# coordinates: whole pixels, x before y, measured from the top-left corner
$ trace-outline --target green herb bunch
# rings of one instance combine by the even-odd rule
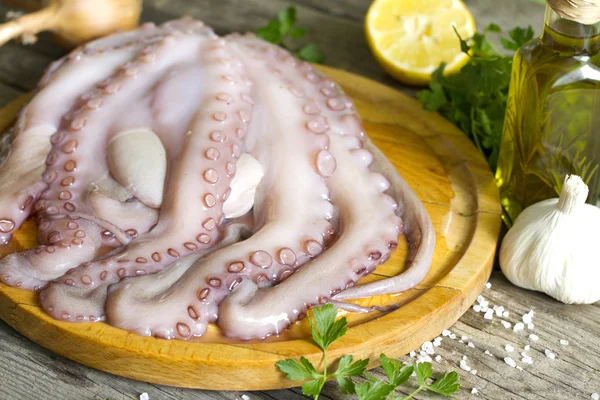
[[[521,46],[534,37],[534,33],[532,27],[522,28],[518,27],[508,32],[508,37],[501,37],[500,41],[505,52],[499,52],[490,40],[489,33],[501,33],[500,26],[491,23],[481,32],[466,41],[457,34],[463,52],[469,55],[469,61],[458,73],[447,76],[443,74],[446,65],[442,63],[433,74],[428,89],[418,92],[417,97],[427,110],[439,112],[467,134],[487,160],[491,169],[495,171],[500,146],[510,81],[513,55]]]
[[[428,383],[433,374],[432,364],[427,362],[410,365],[406,365],[395,359],[390,359],[381,353],[380,362],[387,377],[387,382],[365,372],[370,360],[364,359],[354,361],[352,356],[348,355],[340,358],[335,372],[328,372],[327,351],[330,345],[345,334],[348,330],[346,317],[336,320],[337,310],[333,305],[328,304],[313,309],[313,317],[308,319],[313,339],[323,352],[323,372],[319,372],[307,358],[301,356],[299,361],[291,358],[277,362],[276,366],[292,381],[306,381],[302,386],[303,393],[318,399],[326,380],[335,378],[342,394],[356,394],[359,400],[410,400],[418,393],[425,390],[450,398],[460,387],[458,383],[459,375],[455,372],[446,373],[434,382]],[[395,389],[407,383],[414,374],[417,378],[418,386],[408,397],[401,397],[395,396]],[[367,380],[357,385],[349,378],[364,375]]]
[[[280,46],[288,50],[300,59],[315,63],[323,63],[325,57],[316,44],[312,43],[307,44],[300,48],[290,43],[300,39],[306,35],[306,29],[301,27],[296,26],[296,8],[292,6],[278,13],[278,18],[275,20],[270,20],[265,26],[260,28],[256,31],[256,35],[260,38],[264,40]]]

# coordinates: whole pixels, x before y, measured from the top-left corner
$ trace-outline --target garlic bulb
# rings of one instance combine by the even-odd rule
[[[596,229],[600,227],[600,208],[585,203],[588,193],[588,188],[579,176],[572,175],[566,177],[560,197],[543,201],[530,206],[521,213],[504,239],[500,250],[500,265],[507,278],[514,284],[524,288],[543,292],[564,303],[590,304],[600,300],[600,254]]]

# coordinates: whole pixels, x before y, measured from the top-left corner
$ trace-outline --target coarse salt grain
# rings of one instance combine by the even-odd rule
[[[522,319],[523,323],[527,324],[532,322],[533,314],[534,314],[533,310],[530,310],[529,312],[523,315],[522,314]]]
[[[438,355],[433,359],[437,362],[440,363],[442,359],[443,358],[439,355]]]
[[[458,342],[460,343],[464,343],[465,342],[461,339],[460,338]]]
[[[445,337],[450,335],[452,333],[448,330],[446,329],[442,331],[442,336],[444,336]]]
[[[478,371],[473,369],[469,372],[472,373],[470,374],[477,375],[477,373]]]
[[[508,352],[512,352],[514,351],[514,347],[512,345],[508,344],[505,345],[505,350]]]
[[[431,362],[432,360],[432,358],[428,355],[424,355],[426,356],[421,356],[417,357],[417,363]]]
[[[409,354],[410,357],[413,358],[417,355],[416,354],[415,351],[411,351]]]
[[[140,400],[149,400],[149,396],[148,393],[144,392],[145,393],[140,394],[139,399]]]
[[[464,370],[468,372],[471,371],[471,368],[464,359],[460,361],[460,367],[463,371]]]
[[[489,356],[493,356],[493,354],[487,350],[485,350],[484,354]]]
[[[480,304],[484,302],[485,300],[485,298],[481,295],[480,294],[477,298],[477,302]]]
[[[513,330],[515,332],[522,331],[524,328],[524,324],[521,322],[519,322],[515,324]]]
[[[456,335],[453,333],[452,333],[449,335],[450,339],[454,340],[456,339]]]
[[[465,341],[469,338],[468,337],[463,335],[462,337],[461,335],[461,340]]]
[[[422,344],[421,349],[423,351],[428,355],[434,354],[435,352],[433,347],[433,343],[429,341],[427,341]]]
[[[433,346],[435,347],[439,347],[441,343],[442,339],[442,337],[438,337],[433,340]]]
[[[529,339],[533,341],[536,341],[540,338],[538,336],[534,334],[530,334],[529,337]]]
[[[472,342],[468,342],[467,346],[473,348],[475,348],[475,346]]]
[[[248,400],[250,399],[248,395],[244,394],[243,393],[242,398],[244,400]]]
[[[508,311],[504,311],[502,316],[505,318],[508,318],[510,314]]]
[[[513,359],[509,357],[505,357],[504,360],[505,363],[510,366],[514,368],[516,367],[516,363]]]
[[[528,322],[527,327],[529,330],[533,330],[534,329],[534,325],[533,323],[529,323]]]
[[[475,388],[472,388],[471,393],[472,394],[477,394],[478,392],[479,391]]]
[[[524,348],[524,350],[529,351],[531,347],[530,345],[525,345]]]
[[[524,353],[522,353],[523,357],[521,361],[526,364],[530,364],[529,365],[533,364],[533,358],[528,355]]]
[[[484,319],[491,320],[493,319],[493,310],[489,309],[485,312]]]
[[[547,349],[544,350],[546,351],[544,351],[547,358],[551,359],[555,359],[556,356],[555,355],[551,350]]]
[[[495,313],[497,317],[502,317],[504,311],[504,307],[502,306],[498,306],[500,307],[495,308]]]
[[[517,365],[516,368],[517,370],[522,371],[523,371],[523,368],[521,366]]]
[[[501,320],[501,324],[507,329],[511,328],[511,326],[512,326],[510,322],[503,320]]]
[[[594,400],[600,400],[600,395],[598,393],[594,393],[591,395],[591,399]]]
[[[568,345],[569,345],[569,341],[564,339],[561,339],[559,342],[560,344],[565,346]]]
[[[485,287],[489,289],[490,287],[491,289],[492,284],[489,282],[488,281],[485,285]]]
[[[478,305],[475,305],[472,307],[475,312],[481,312],[481,306],[477,304]]]

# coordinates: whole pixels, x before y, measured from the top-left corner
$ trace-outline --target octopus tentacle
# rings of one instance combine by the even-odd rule
[[[364,147],[374,154],[374,161],[371,169],[389,177],[391,184],[389,194],[400,201],[397,213],[402,216],[409,246],[409,251],[406,261],[405,271],[397,276],[353,287],[343,291],[332,298],[336,300],[347,300],[386,294],[398,293],[413,288],[425,278],[432,261],[435,244],[435,235],[432,223],[422,203],[401,176],[396,173],[389,173],[396,169],[373,143],[367,140]]]
[[[396,246],[401,224],[400,218],[395,215],[395,209],[383,193],[390,186],[383,176],[370,172],[365,164],[363,150],[355,136],[334,135],[330,136],[330,152],[338,163],[338,168],[328,182],[333,203],[339,208],[340,232],[335,243],[317,258],[303,266],[292,276],[272,288],[260,289],[250,281],[243,281],[220,305],[218,324],[226,336],[244,339],[262,338],[279,333],[293,322],[302,317],[310,306],[328,302],[330,297],[351,286],[363,276],[373,271],[375,267],[387,259],[392,248]],[[277,298],[286,298],[286,301],[276,301]],[[354,187],[360,187],[361,191],[354,191]]]
[[[254,206],[255,222],[260,229],[248,239],[215,252],[199,260],[180,275],[174,276],[171,285],[160,285],[163,291],[155,294],[149,299],[139,293],[139,285],[136,290],[119,285],[119,291],[108,296],[106,315],[111,324],[142,334],[156,334],[184,339],[204,334],[207,324],[217,318],[217,306],[241,280],[250,280],[261,286],[269,285],[284,280],[307,261],[321,253],[332,230],[330,221],[334,209],[328,200],[328,191],[323,178],[333,173],[335,165],[319,163],[319,155],[325,151],[328,141],[324,133],[328,127],[318,109],[306,108],[310,100],[300,94],[290,82],[301,79],[302,72],[297,68],[299,64],[289,55],[267,47],[265,53],[253,48],[253,42],[245,38],[229,37],[228,44],[245,57],[250,78],[255,82],[252,95],[257,105],[253,112],[253,124],[247,136],[251,152],[265,168],[265,174],[257,190]],[[150,276],[144,279],[150,287],[165,281],[164,277]],[[286,109],[286,114],[278,113],[279,109]]]
[[[101,228],[78,217],[68,217],[72,214],[94,215],[87,199],[92,183],[102,181],[109,173],[104,159],[95,164],[87,161],[97,158],[98,150],[105,148],[107,140],[111,133],[111,116],[117,115],[122,107],[135,99],[170,67],[186,56],[185,52],[169,45],[175,38],[169,35],[141,50],[135,62],[128,63],[109,79],[96,84],[97,88],[81,96],[76,102],[71,113],[66,114],[56,133],[50,137],[52,147],[46,159],[47,170],[43,175],[44,182],[49,186],[34,208],[39,218],[39,233],[41,241],[49,246],[12,254],[0,260],[0,278],[6,283],[18,286],[32,288],[43,286],[42,281],[48,281],[59,277],[67,270],[96,257],[103,244]],[[172,54],[163,61],[158,56],[155,61],[148,59],[148,54]],[[198,42],[194,35],[178,37],[180,42]],[[141,70],[145,71],[146,79],[134,79]]]

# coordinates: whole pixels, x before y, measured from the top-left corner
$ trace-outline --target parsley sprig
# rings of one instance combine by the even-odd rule
[[[348,355],[340,358],[335,372],[328,374],[327,351],[330,345],[345,334],[348,330],[346,317],[336,320],[337,310],[333,305],[328,304],[313,309],[313,316],[308,319],[313,339],[323,352],[323,372],[319,373],[309,360],[301,356],[299,361],[291,358],[277,362],[276,366],[293,381],[306,381],[302,386],[303,393],[318,399],[324,385],[328,379],[336,379],[342,394],[356,394],[359,400],[410,400],[417,394],[424,390],[448,397],[452,397],[453,393],[459,390],[459,376],[455,371],[447,373],[432,383],[427,384],[433,373],[432,364],[427,362],[410,365],[406,365],[397,360],[388,358],[384,354],[380,354],[380,362],[387,377],[387,382],[379,379],[371,374],[365,373],[369,360],[365,359],[354,361],[352,356]],[[395,397],[394,390],[398,387],[407,383],[414,373],[418,381],[418,387],[407,397]],[[367,380],[359,385],[355,384],[350,378],[364,375]]]
[[[298,49],[298,46],[290,44],[302,38],[306,35],[306,28],[296,26],[296,8],[292,6],[280,12],[279,11],[277,20],[270,20],[267,24],[256,31],[257,36],[262,39],[285,48],[301,59],[307,61],[315,63],[323,63],[325,57],[316,44],[312,43],[307,44]]]
[[[447,76],[443,74],[446,65],[442,63],[433,74],[428,89],[419,92],[417,96],[427,110],[439,112],[467,134],[487,160],[493,171],[496,167],[502,133],[511,73],[513,55],[516,50],[535,36],[532,27],[522,28],[518,27],[508,32],[508,37],[499,38],[503,48],[512,53],[499,52],[490,40],[490,33],[501,33],[500,27],[495,24],[489,24],[482,33],[477,33],[466,41],[457,34],[463,52],[469,55],[469,61],[458,73]]]

